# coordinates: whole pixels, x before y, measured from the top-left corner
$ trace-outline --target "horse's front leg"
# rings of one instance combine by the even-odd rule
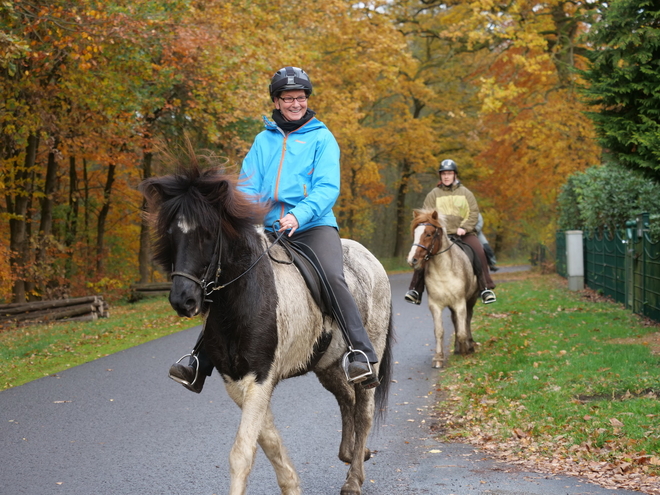
[[[274,386],[269,380],[260,385],[255,381],[254,376],[250,374],[238,382],[226,382],[226,388],[230,396],[242,410],[241,420],[235,440],[230,452],[230,475],[231,479],[229,495],[246,495],[247,480],[253,465],[258,440],[262,434],[262,430],[267,421],[268,410]]]
[[[435,368],[442,368],[445,364],[445,358],[443,349],[444,333],[444,329],[442,315],[443,308],[432,300],[429,295],[429,308],[433,317],[435,338],[436,340],[436,347],[435,354],[433,358],[432,365]]]
[[[301,495],[300,481],[296,471],[283,443],[281,436],[274,423],[271,407],[269,404],[264,420],[261,432],[258,438],[258,442],[274,468],[281,491],[283,495]]]

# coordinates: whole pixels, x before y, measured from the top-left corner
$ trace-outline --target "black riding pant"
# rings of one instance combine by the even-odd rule
[[[345,321],[349,339],[353,348],[364,352],[372,364],[379,361],[364,327],[360,313],[345,280],[343,266],[343,249],[340,237],[336,228],[328,226],[319,226],[300,232],[295,232],[290,239],[295,242],[306,244],[313,250],[321,264],[329,284],[336,298]]]
[[[370,363],[374,364],[379,361],[363,324],[359,310],[349,290],[344,276],[343,265],[343,250],[340,237],[336,228],[328,226],[320,226],[299,232],[295,232],[289,240],[305,244],[313,250],[321,264],[327,280],[336,298],[346,324],[346,328],[352,347],[365,353]],[[211,374],[213,366],[209,358],[203,351],[202,345],[203,329],[199,336],[193,352],[199,360],[199,371],[207,375]],[[195,365],[195,360],[192,356],[189,361],[190,366]],[[362,355],[358,355],[357,360],[362,361]]]

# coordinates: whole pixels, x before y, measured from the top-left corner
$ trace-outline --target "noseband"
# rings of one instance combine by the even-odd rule
[[[445,249],[441,251],[434,253],[433,252],[434,247],[436,242],[439,238],[441,232],[441,228],[436,226],[431,223],[421,223],[417,226],[431,226],[435,228],[435,229],[429,248],[423,245],[418,243],[414,243],[412,245],[423,249],[427,252],[424,258],[424,262],[427,262],[431,257],[436,255],[441,254],[449,250],[456,243],[452,240],[450,240],[450,245]]]

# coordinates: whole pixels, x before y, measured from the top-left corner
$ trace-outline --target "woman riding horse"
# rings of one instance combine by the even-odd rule
[[[270,97],[274,104],[271,121],[264,117],[266,129],[258,135],[243,162],[240,176],[242,181],[240,189],[258,201],[271,203],[271,208],[264,221],[265,230],[272,231],[279,222],[278,232],[288,231],[288,236],[292,241],[306,245],[316,254],[335,297],[344,319],[350,351],[345,361],[347,379],[353,383],[360,383],[365,388],[378,387],[379,381],[371,366],[379,361],[363,325],[361,315],[344,279],[342,247],[336,220],[332,209],[339,195],[340,181],[339,147],[333,135],[307,106],[307,101],[312,92],[312,84],[306,72],[296,67],[285,67],[276,72],[269,85]],[[168,376],[196,393],[201,392],[205,379],[213,370],[213,364],[202,350],[203,329],[187,366],[178,363],[171,366]]]
[[[442,160],[439,170],[440,181],[437,185],[426,197],[423,205],[423,209],[436,210],[447,218],[447,234],[454,234],[459,236],[461,240],[470,246],[478,258],[481,266],[481,273],[478,278],[481,290],[482,301],[487,305],[496,301],[496,297],[493,291],[495,285],[490,276],[488,264],[483,247],[478,238],[475,231],[479,214],[479,209],[473,193],[460,183],[458,179],[458,169],[456,163],[450,159]],[[405,300],[411,303],[419,305],[425,285],[424,276],[424,270],[415,270],[409,289],[405,296]]]

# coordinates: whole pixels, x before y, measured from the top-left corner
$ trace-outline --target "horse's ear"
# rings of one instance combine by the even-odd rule
[[[439,219],[438,218],[438,214],[437,210],[433,210],[432,214],[432,218],[435,220]]]
[[[161,203],[163,196],[163,191],[162,186],[156,177],[144,179],[138,186],[138,189],[146,199],[148,203]]]
[[[416,209],[413,209],[412,214],[413,212],[413,219],[417,218],[420,214],[420,211]]]

